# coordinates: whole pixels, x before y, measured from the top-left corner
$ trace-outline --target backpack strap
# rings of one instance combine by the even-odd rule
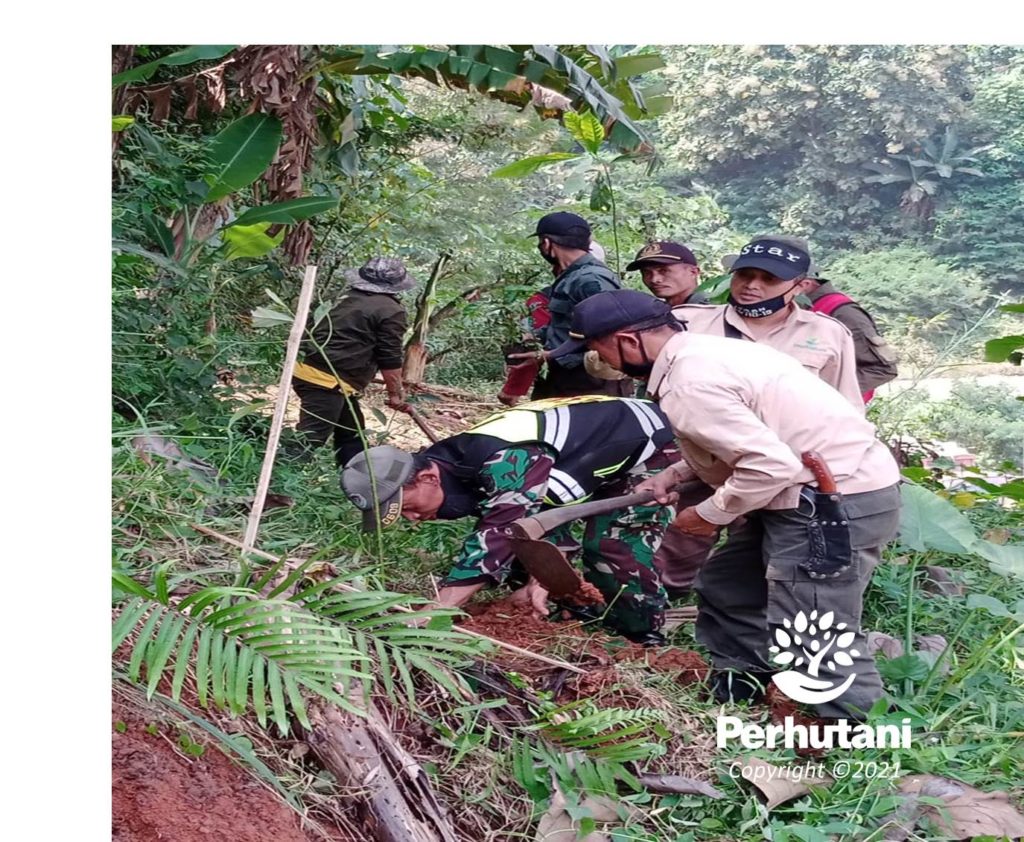
[[[824,295],[813,302],[811,306],[811,310],[829,316],[833,314],[835,310],[844,305],[854,303],[852,299],[843,293],[836,292]]]

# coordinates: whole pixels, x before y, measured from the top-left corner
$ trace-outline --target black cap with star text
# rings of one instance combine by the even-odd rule
[[[753,268],[760,269],[786,281],[793,280],[806,275],[810,266],[810,256],[806,251],[778,240],[763,238],[751,242],[744,246],[731,266],[733,272],[743,268]]]

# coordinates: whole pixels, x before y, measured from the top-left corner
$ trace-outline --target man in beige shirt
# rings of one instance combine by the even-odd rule
[[[648,393],[658,401],[680,441],[685,460],[647,482],[661,503],[675,502],[674,485],[696,476],[716,489],[706,501],[682,509],[672,525],[684,533],[707,536],[742,517],[742,525],[731,527],[725,545],[714,551],[696,581],[700,604],[696,638],[712,652],[715,696],[722,701],[758,698],[774,669],[769,649],[774,631],[796,621],[797,615],[827,614],[855,635],[843,657],[819,665],[815,683],[833,688],[846,685],[841,695],[814,705],[822,716],[860,716],[882,695],[881,682],[860,628],[862,597],[883,548],[898,533],[900,469],[861,411],[790,357],[775,350],[713,336],[688,334],[664,302],[634,291],[623,290],[595,295],[574,312],[571,340],[553,353],[569,353],[586,345],[610,365],[632,376],[648,378]],[[842,524],[848,528],[849,564],[832,579],[810,574],[815,553],[814,476],[800,458],[809,451],[818,451],[834,476],[845,510]]]
[[[863,410],[864,404],[857,378],[856,351],[850,331],[838,321],[828,316],[799,308],[794,300],[803,288],[811,262],[809,253],[786,240],[763,236],[747,244],[731,264],[732,274],[729,303],[725,305],[684,305],[675,309],[675,316],[686,323],[688,332],[721,336],[763,343],[795,358],[812,373],[839,391],[855,406]]]
[[[854,406],[863,412],[864,406],[857,375],[855,347],[850,332],[835,319],[799,308],[794,300],[802,289],[811,261],[809,252],[792,239],[763,235],[748,243],[729,263],[733,271],[728,305],[687,304],[674,307],[673,312],[689,332],[763,343],[794,358],[810,372],[839,391]],[[718,536],[683,535],[677,529],[668,529],[655,560],[670,596],[680,597],[689,591]],[[609,367],[600,365],[591,351],[584,362],[592,375],[608,377],[612,374]],[[694,489],[682,503],[696,503],[706,495],[706,490]]]

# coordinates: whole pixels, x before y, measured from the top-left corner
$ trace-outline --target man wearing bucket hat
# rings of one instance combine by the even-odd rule
[[[461,606],[479,590],[503,583],[514,570],[514,552],[506,526],[543,510],[598,498],[620,496],[669,463],[660,456],[673,438],[666,419],[650,401],[596,395],[531,402],[495,414],[462,433],[446,438],[413,455],[389,446],[374,447],[354,457],[342,471],[341,486],[352,503],[362,510],[366,530],[390,525],[400,517],[415,521],[476,516],[478,521],[461,548],[439,590],[440,606]],[[581,552],[585,578],[601,592],[609,606],[605,621],[623,635],[643,644],[656,645],[665,642],[660,634],[667,598],[651,562],[672,511],[661,506],[635,505],[585,519],[582,547],[573,537],[569,523],[544,537],[569,555]],[[522,594],[540,614],[546,614],[546,591],[533,579]]]
[[[648,380],[648,393],[659,402],[681,445],[684,459],[638,487],[652,489],[661,503],[675,503],[674,486],[696,476],[715,489],[711,498],[681,510],[672,525],[686,533],[709,536],[728,524],[726,544],[713,551],[695,584],[700,601],[695,637],[712,653],[714,693],[719,701],[758,699],[776,666],[768,651],[775,630],[827,612],[852,641],[842,656],[822,663],[816,677],[807,680],[820,716],[862,716],[882,694],[881,681],[860,627],[863,594],[885,545],[896,536],[899,518],[899,468],[863,413],[791,357],[776,350],[719,336],[690,334],[665,303],[643,293],[623,290],[593,296],[576,309],[569,341],[552,356],[591,348],[615,368]],[[822,525],[816,517],[824,481],[803,463],[803,454],[817,452],[837,485],[833,500],[844,514],[833,523]],[[833,552],[835,533],[824,534],[823,526],[834,527],[846,538],[845,552]],[[827,697],[823,687],[843,687],[841,693]]]
[[[297,440],[290,444],[288,452],[296,458],[306,458],[312,448],[319,447],[332,438],[337,464],[342,466],[362,449],[361,432],[365,423],[357,397],[379,370],[385,382],[390,408],[401,408],[405,402],[401,373],[403,358],[403,339],[406,328],[406,313],[398,294],[416,285],[401,260],[393,257],[373,257],[363,267],[345,272],[348,286],[340,300],[314,327],[310,336],[302,345],[304,359],[295,368],[293,386],[301,401],[300,419],[296,428]]]

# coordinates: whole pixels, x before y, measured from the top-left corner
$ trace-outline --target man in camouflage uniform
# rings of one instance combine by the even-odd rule
[[[507,527],[517,520],[549,508],[629,493],[633,487],[668,464],[662,453],[674,438],[662,413],[649,401],[601,396],[536,401],[491,416],[465,432],[438,442],[416,455],[390,447],[376,447],[350,461],[342,474],[342,486],[351,501],[364,511],[364,529],[393,523],[400,515],[410,520],[455,519],[474,514],[479,520],[465,540],[439,592],[439,605],[460,607],[479,590],[505,582],[517,569]],[[573,539],[569,523],[545,537],[571,556],[581,553],[585,579],[601,592],[609,608],[605,621],[630,639],[650,645],[664,642],[660,634],[667,599],[652,561],[673,511],[669,508],[649,505],[628,507],[585,520],[582,546]],[[546,591],[532,580],[521,595],[545,615]]]

